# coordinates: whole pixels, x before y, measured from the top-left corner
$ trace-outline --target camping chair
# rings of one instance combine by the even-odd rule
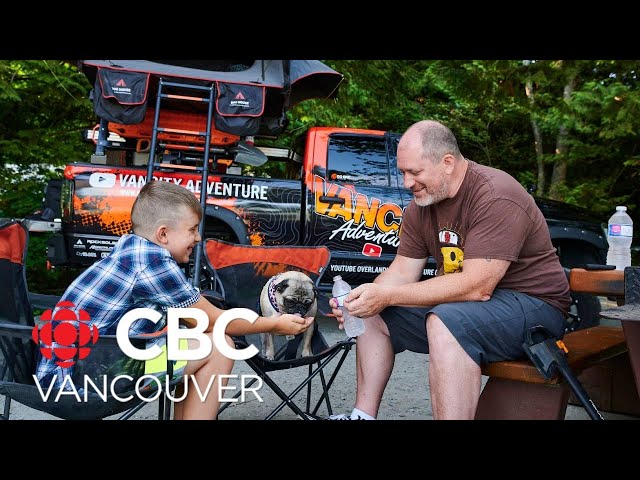
[[[329,346],[318,328],[319,322],[315,321],[312,343],[312,356],[301,357],[299,352],[303,334],[296,335],[293,339],[287,341],[285,336],[275,335],[276,352],[274,360],[269,360],[262,356],[260,335],[249,335],[233,338],[237,348],[245,348],[252,343],[261,352],[245,361],[263,380],[282,401],[265,419],[271,419],[287,406],[301,419],[314,419],[324,400],[329,415],[333,414],[328,392],[355,341],[345,340]],[[207,239],[204,247],[206,268],[211,271],[214,292],[203,292],[205,296],[224,308],[247,308],[254,311],[258,310],[260,291],[272,276],[286,271],[295,270],[305,272],[318,285],[329,263],[331,255],[329,249],[324,246],[313,247],[301,246],[288,247],[239,245],[212,239]],[[288,396],[267,373],[273,371],[308,366],[308,375]],[[311,381],[317,375],[320,379],[322,388],[320,398],[311,410]],[[294,403],[293,398],[307,386],[306,406],[304,410]],[[324,369],[341,351],[342,353],[329,380],[325,378]],[[218,413],[223,412],[231,403],[225,403]]]
[[[145,362],[129,358],[119,348],[115,335],[100,335],[95,344],[87,343],[90,348],[89,355],[82,359],[76,359],[72,376],[75,385],[84,385],[85,378],[90,378],[95,385],[102,388],[105,375],[107,384],[106,392],[97,393],[92,387],[78,393],[83,403],[78,402],[74,395],[68,394],[58,395],[58,390],[53,387],[45,401],[33,378],[37,360],[38,345],[32,339],[37,333],[44,342],[41,325],[34,333],[35,324],[26,281],[25,268],[29,232],[18,222],[10,221],[0,225],[0,316],[0,395],[5,396],[4,411],[0,419],[9,419],[11,400],[62,419],[100,419],[123,412],[121,419],[129,418],[147,403],[139,397],[147,399],[156,397],[159,393],[155,382],[138,388],[141,397],[136,395],[135,383],[144,375]],[[149,335],[130,336],[131,343],[138,348],[144,348]],[[111,383],[114,377],[129,375],[131,380],[121,377],[113,384],[117,399],[111,392]],[[159,418],[163,418],[165,410],[162,401],[159,407]],[[42,391],[46,396],[49,385],[42,385]],[[57,339],[55,328],[52,336]]]

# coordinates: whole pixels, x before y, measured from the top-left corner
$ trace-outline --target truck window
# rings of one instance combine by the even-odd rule
[[[328,178],[335,181],[353,184],[361,184],[371,186],[389,186],[389,170],[385,142],[383,137],[344,136],[332,135],[329,142],[328,153]]]

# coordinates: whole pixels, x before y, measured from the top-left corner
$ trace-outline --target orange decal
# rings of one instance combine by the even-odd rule
[[[352,219],[352,193],[348,190],[342,188],[338,185],[328,183],[326,193],[323,188],[316,189],[315,195],[316,203],[316,211],[321,214],[334,218],[337,217],[342,217],[346,222]],[[321,201],[320,196],[339,198],[345,200],[343,204],[336,202],[329,203]]]
[[[372,228],[374,227],[376,220],[376,212],[380,206],[380,199],[372,198],[370,204],[367,196],[360,194],[356,194],[356,202],[353,214],[353,218],[356,223],[362,223],[363,219],[367,227]]]
[[[387,203],[379,207],[376,217],[376,221],[378,229],[383,232],[387,232],[391,230],[398,230],[399,228],[402,215],[402,211],[398,205]]]
[[[251,245],[259,246],[263,245],[264,241],[264,234],[257,232],[250,234],[250,241]]]

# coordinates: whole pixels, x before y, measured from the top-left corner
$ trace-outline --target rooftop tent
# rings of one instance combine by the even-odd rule
[[[282,126],[285,111],[297,103],[310,98],[335,98],[343,76],[318,60],[238,60],[84,60],[79,62],[80,67],[94,87],[94,96],[98,93],[106,98],[110,96],[112,104],[117,98],[118,88],[109,91],[107,73],[111,74],[114,87],[124,74],[134,75],[145,88],[136,99],[126,98],[122,103],[125,109],[134,109],[136,105],[143,108],[155,100],[159,78],[178,83],[203,84],[216,83],[217,103],[221,105],[220,95],[237,95],[237,89],[247,88],[261,107],[250,112],[268,133],[279,133],[278,125]],[[140,122],[137,115],[133,117],[131,124]],[[110,120],[120,123],[124,123],[121,118]],[[197,109],[202,106],[191,106],[185,108]],[[232,112],[227,114],[234,117],[238,112]],[[128,84],[130,79],[126,78],[124,82]]]
[[[338,88],[342,80],[343,76],[318,60],[290,60],[291,105],[294,105],[304,100],[312,98],[335,98],[337,94]]]

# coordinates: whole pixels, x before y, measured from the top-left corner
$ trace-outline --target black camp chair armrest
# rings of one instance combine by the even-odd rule
[[[40,309],[54,309],[56,305],[59,301],[61,297],[57,295],[51,295],[29,292],[29,300],[33,308]]]
[[[224,294],[217,291],[211,290],[203,290],[201,293],[202,296],[215,306],[219,308],[225,308],[225,299]]]
[[[33,326],[28,326],[0,321],[0,335],[9,337],[13,337],[31,339],[32,335]],[[161,338],[167,335],[166,330],[164,330],[155,335],[144,334],[134,335],[130,335],[128,339],[135,340],[149,340],[155,338]],[[100,340],[117,341],[116,335],[100,335]]]
[[[156,334],[147,334],[129,335],[128,338],[132,340],[144,340],[146,341],[154,339],[166,337],[167,335],[166,328]],[[100,340],[105,339],[113,341],[116,341],[117,338],[116,335],[108,335],[100,335],[99,338]]]
[[[12,337],[30,339],[32,338],[32,333],[33,327],[29,326],[6,322],[0,321],[0,335],[8,337]]]

